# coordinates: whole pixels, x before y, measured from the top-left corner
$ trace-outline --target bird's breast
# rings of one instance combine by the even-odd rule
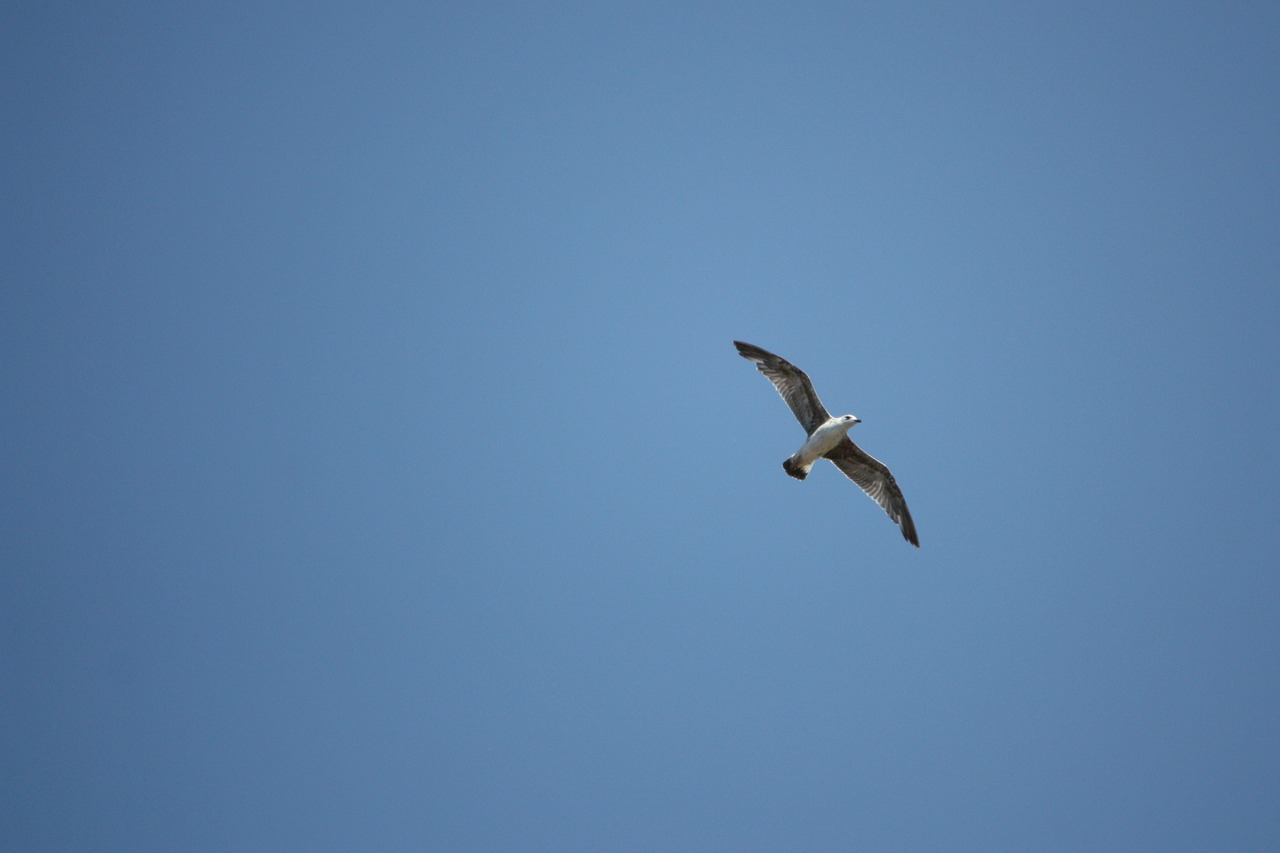
[[[802,457],[807,460],[815,459],[822,456],[832,449],[845,437],[848,427],[837,419],[831,419],[820,426],[809,436],[799,452]]]

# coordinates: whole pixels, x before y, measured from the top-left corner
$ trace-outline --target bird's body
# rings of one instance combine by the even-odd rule
[[[800,449],[782,464],[788,475],[803,481],[818,458],[827,458],[883,508],[892,520],[899,525],[904,538],[919,548],[918,535],[900,489],[888,468],[853,443],[846,433],[861,420],[852,415],[832,417],[823,406],[806,374],[786,360],[751,344],[734,341],[739,354],[756,364],[758,369],[771,381],[806,431],[807,437]]]
[[[814,463],[836,447],[847,435],[848,430],[858,422],[856,418],[847,415],[828,419],[810,433],[799,450],[784,463],[784,470],[791,476],[801,480],[805,479]]]

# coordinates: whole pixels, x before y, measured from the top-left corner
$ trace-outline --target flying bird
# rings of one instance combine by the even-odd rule
[[[804,480],[818,458],[827,458],[881,507],[900,528],[904,539],[919,548],[918,534],[902,493],[889,469],[883,464],[859,448],[847,435],[848,430],[862,421],[853,415],[831,416],[820,400],[806,374],[786,360],[757,346],[738,341],[733,342],[740,355],[756,364],[758,370],[770,380],[806,431],[808,437],[797,452],[783,462],[784,472],[797,479]]]

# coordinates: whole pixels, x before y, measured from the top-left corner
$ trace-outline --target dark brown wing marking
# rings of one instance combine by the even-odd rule
[[[910,543],[919,548],[918,534],[902,493],[892,474],[886,466],[862,450],[846,436],[837,446],[827,453],[826,457],[869,496],[878,503],[895,523],[899,524],[904,538]]]
[[[733,341],[739,354],[755,363],[759,371],[770,380],[808,434],[812,434],[830,416],[818,397],[811,382],[805,373],[784,359],[759,347],[738,341]]]

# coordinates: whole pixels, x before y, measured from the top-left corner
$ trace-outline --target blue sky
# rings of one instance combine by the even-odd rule
[[[161,4],[11,5],[0,19],[3,102],[3,586],[0,590],[0,847],[27,850],[1269,850],[1280,842],[1280,581],[1276,513],[1280,287],[1280,12],[1274,4]],[[860,416],[853,438],[893,468],[921,531],[918,551],[831,465],[799,484],[779,469],[804,436],[771,387],[731,347],[735,337],[780,353],[809,372],[830,409]]]

